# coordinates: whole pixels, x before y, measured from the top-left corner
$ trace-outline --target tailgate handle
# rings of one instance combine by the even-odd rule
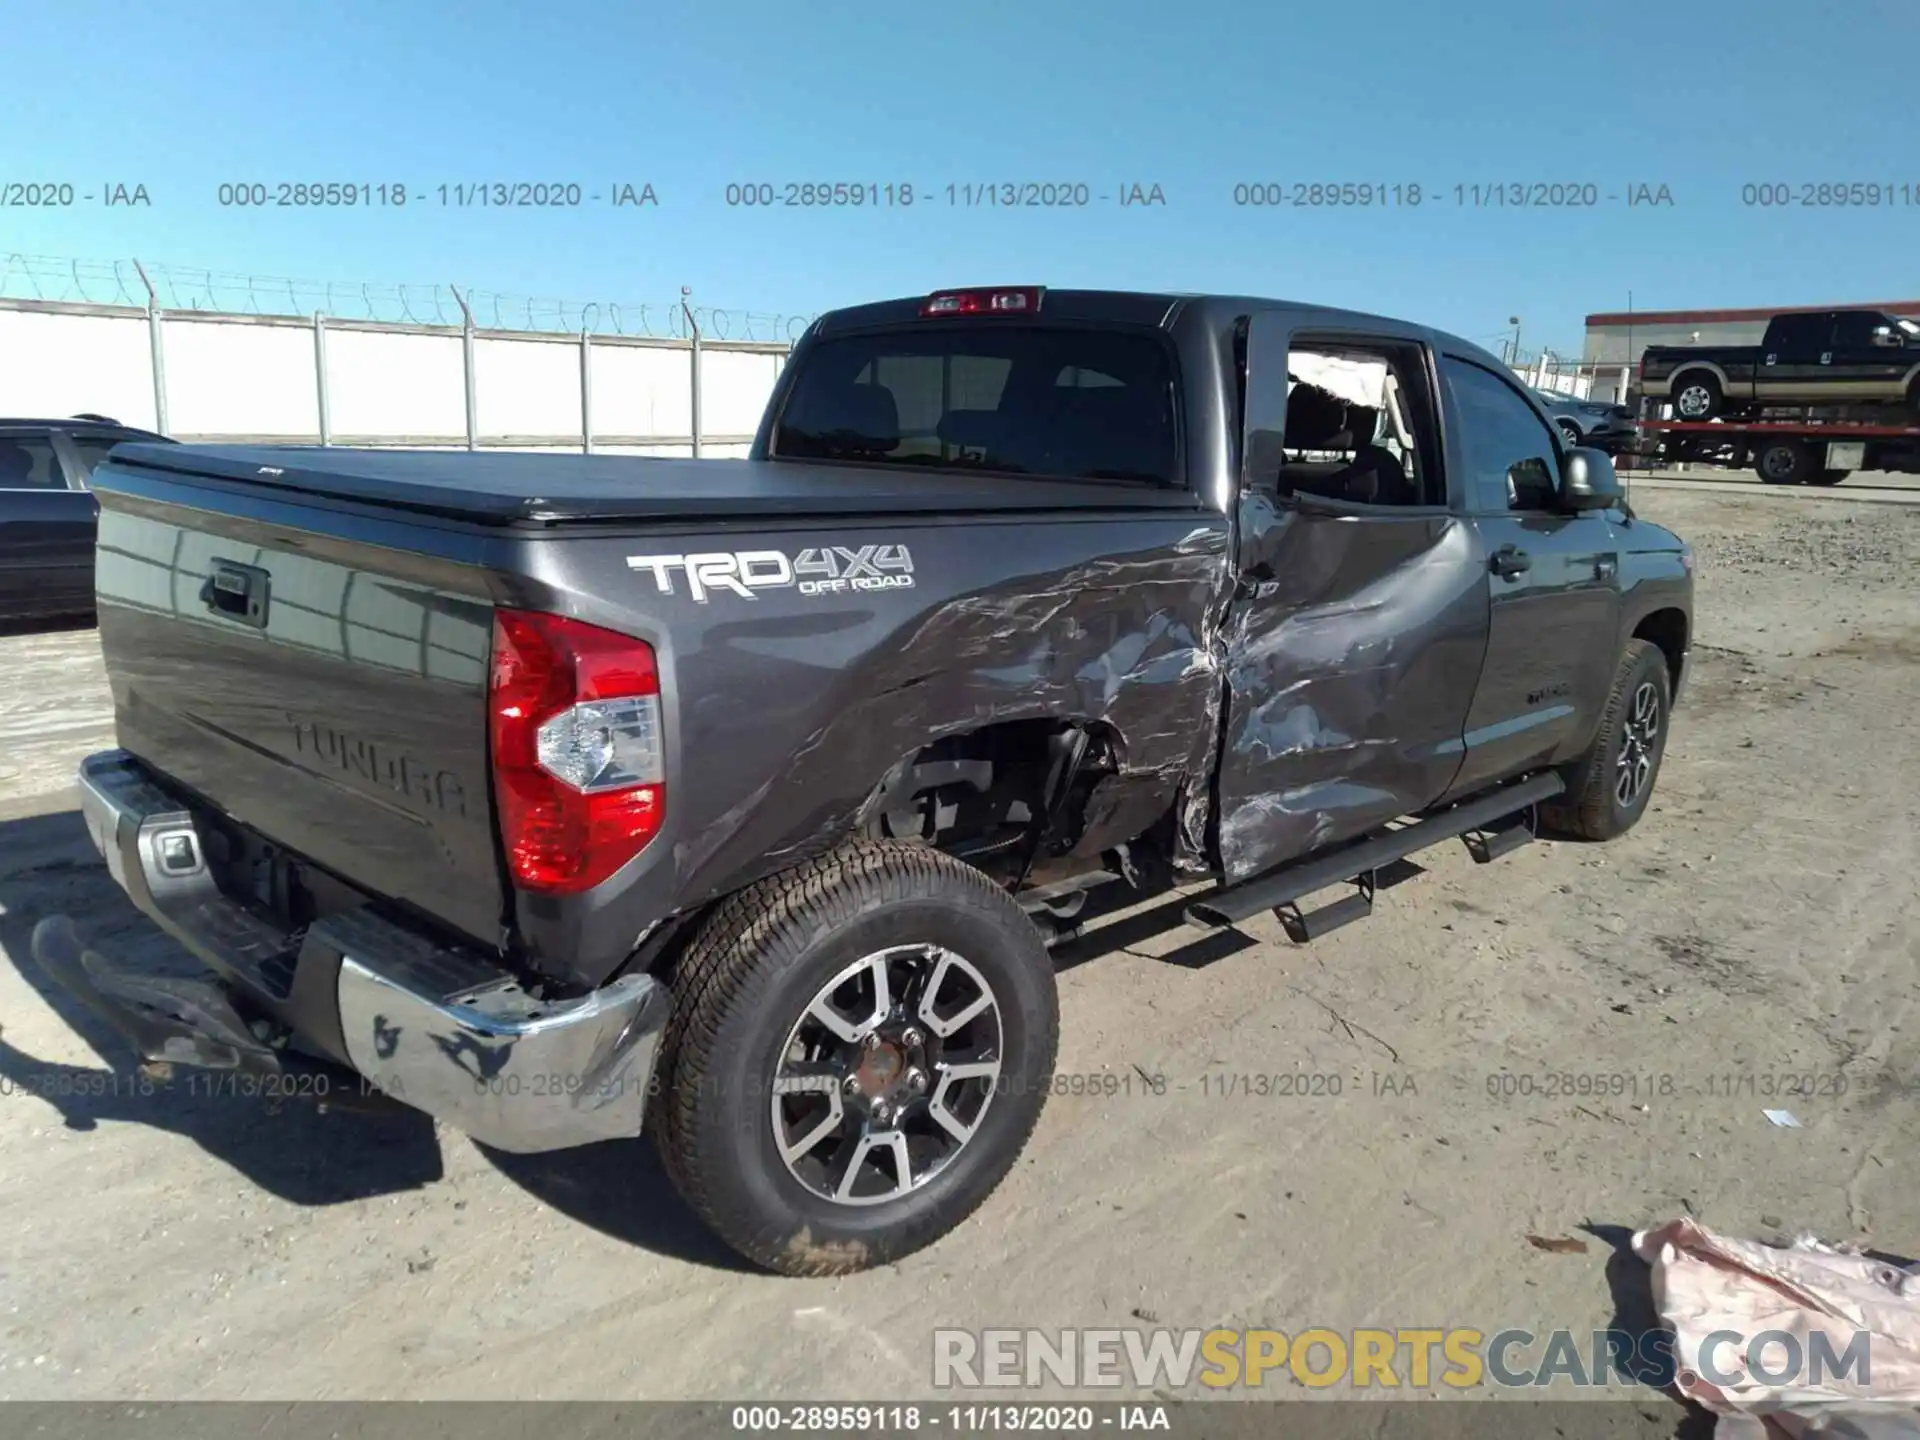
[[[261,568],[215,558],[212,563],[212,568],[200,591],[200,599],[210,612],[263,630],[266,626],[270,581],[269,573]]]

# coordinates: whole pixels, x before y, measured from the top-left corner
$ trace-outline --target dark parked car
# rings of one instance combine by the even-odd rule
[[[1723,416],[1743,419],[1766,407],[1788,408],[1869,405],[1902,405],[1920,419],[1920,323],[1876,310],[1787,312],[1773,317],[1760,346],[1650,346],[1641,359],[1639,388],[1646,396],[1671,402],[1676,420],[1704,421]]]
[[[0,419],[0,619],[9,620],[83,614],[94,607],[94,548],[97,505],[87,486],[91,471],[116,444],[129,440],[166,443],[166,437],[123,425],[104,416],[83,415],[64,420]]]
[[[1626,406],[1611,402],[1586,399],[1547,390],[1535,390],[1536,394],[1552,419],[1571,445],[1588,445],[1614,455],[1635,438],[1637,433],[1632,413]]]
[[[1601,841],[1645,815],[1691,643],[1692,554],[1678,536],[1634,516],[1603,453],[1569,446],[1511,370],[1466,340],[1391,319],[1272,300],[1016,288],[947,292],[829,312],[808,329],[778,381],[746,461],[128,445],[100,470],[99,617],[120,746],[82,763],[81,811],[116,880],[214,974],[196,986],[99,953],[65,916],[39,923],[34,954],[150,1057],[272,1075],[316,1065],[335,1095],[375,1086],[504,1151],[554,1150],[651,1131],[689,1206],[745,1256],[787,1274],[848,1272],[906,1255],[963,1221],[1009,1173],[1053,1088],[1059,1014],[1048,944],[1075,925],[1089,896],[1212,881],[1185,913],[1205,930],[1274,910],[1305,939],[1368,914],[1381,866],[1454,836],[1490,860],[1547,826]]]

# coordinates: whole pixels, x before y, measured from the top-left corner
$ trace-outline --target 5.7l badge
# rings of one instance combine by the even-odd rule
[[[689,597],[698,603],[707,604],[711,592],[725,591],[744,599],[755,599],[759,591],[794,588],[803,595],[910,588],[914,585],[912,556],[905,545],[867,545],[855,547],[837,546],[809,547],[792,556],[776,550],[628,556],[629,568],[651,572],[661,595],[676,594],[675,573],[683,575]]]

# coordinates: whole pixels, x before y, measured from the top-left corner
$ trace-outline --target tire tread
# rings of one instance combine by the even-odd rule
[[[1619,824],[1612,796],[1610,759],[1632,697],[1631,679],[1651,654],[1665,677],[1665,655],[1650,641],[1634,638],[1624,645],[1591,749],[1577,763],[1564,795],[1542,806],[1542,817],[1552,829],[1576,837],[1599,842],[1615,838],[1628,827]],[[1670,696],[1662,694],[1662,727],[1670,723]],[[1658,779],[1657,771],[1648,784]]]
[[[894,898],[958,890],[997,909],[1023,928],[1032,926],[1004,890],[976,868],[924,845],[888,840],[852,842],[757,882],[722,900],[698,931],[676,968],[672,1014],[656,1068],[662,1080],[651,1108],[650,1125],[663,1166],[676,1190],[704,1224],[749,1258],[783,1274],[808,1277],[847,1273],[909,1253],[963,1222],[994,1190],[989,1186],[961,1210],[916,1217],[930,1234],[907,1237],[883,1254],[857,1258],[840,1246],[803,1244],[723,1196],[700,1145],[697,1110],[718,1061],[718,1031],[725,1017],[754,1002],[753,991],[772,980],[771,957],[796,953],[825,933]],[[1058,1036],[1057,1009],[1037,1034],[1050,1071]],[[1009,1167],[1024,1148],[1039,1117],[1037,1108],[1012,1143]]]

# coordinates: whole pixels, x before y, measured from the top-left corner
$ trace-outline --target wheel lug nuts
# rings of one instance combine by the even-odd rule
[[[901,1037],[904,1044],[911,1047],[920,1045],[924,1036],[915,1028],[910,1027],[904,1031]]]
[[[863,1043],[864,1048],[869,1051],[878,1049],[882,1043],[878,1033],[870,1032],[865,1037]]]
[[[843,1089],[846,1094],[851,1095],[856,1094],[860,1088],[858,1078],[850,1075],[843,1081]]]
[[[892,1113],[891,1106],[885,1101],[878,1101],[872,1108],[872,1113],[875,1120],[883,1124],[889,1121]]]
[[[919,1070],[910,1070],[906,1078],[907,1087],[914,1092],[919,1093],[925,1089],[926,1079],[924,1073]]]

